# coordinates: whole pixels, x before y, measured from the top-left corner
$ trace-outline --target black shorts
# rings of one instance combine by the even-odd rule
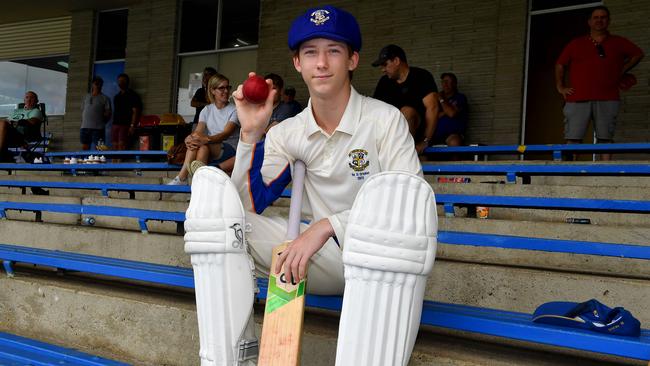
[[[22,147],[27,143],[24,135],[19,131],[16,128],[13,124],[9,123],[6,138],[6,143],[8,147]]]

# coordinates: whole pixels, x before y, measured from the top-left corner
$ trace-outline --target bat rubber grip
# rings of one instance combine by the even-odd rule
[[[304,181],[306,170],[305,164],[300,160],[296,160],[294,163],[294,168],[292,180],[293,180],[288,224],[287,233],[287,240],[293,240],[300,234],[300,222]]]

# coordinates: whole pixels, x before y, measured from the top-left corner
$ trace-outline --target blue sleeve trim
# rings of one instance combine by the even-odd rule
[[[264,159],[264,139],[256,144],[249,171],[249,186],[250,194],[255,212],[260,214],[280,196],[286,187],[292,181],[290,167],[288,162],[278,176],[271,181],[268,185],[264,183],[261,171]]]

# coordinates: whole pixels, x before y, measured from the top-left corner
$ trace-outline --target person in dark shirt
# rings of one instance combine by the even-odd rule
[[[439,97],[440,109],[438,122],[433,139],[433,144],[445,144],[449,146],[458,146],[462,145],[467,124],[467,119],[468,105],[466,96],[458,91],[457,86],[457,78],[455,74],[448,72],[441,75],[442,90]]]
[[[120,90],[114,97],[114,106],[113,123],[111,133],[111,139],[114,150],[125,150],[128,144],[128,138],[133,132],[139,120],[142,109],[142,102],[139,96],[133,90],[129,88],[130,80],[127,74],[121,73],[117,79]]]
[[[383,74],[376,87],[373,97],[395,106],[403,113],[409,124],[409,129],[415,141],[418,154],[422,153],[432,142],[433,135],[436,128],[439,111],[437,87],[433,76],[426,70],[415,67],[409,67],[404,50],[399,46],[391,44],[386,46],[381,50],[377,59],[371,64],[375,67],[379,66]]]
[[[290,116],[294,116],[299,113],[304,109],[302,105],[297,101],[295,99],[296,91],[293,86],[287,86],[284,90],[282,97],[282,105],[290,111]]]
[[[272,85],[273,89],[277,91],[274,98],[273,111],[266,130],[268,131],[271,127],[276,125],[286,119],[294,116],[302,110],[295,112],[291,105],[288,105],[282,102],[281,95],[283,94],[284,86],[284,82],[281,76],[277,74],[272,73],[265,75],[264,80],[268,79],[272,81]]]
[[[195,128],[199,120],[199,116],[204,107],[210,104],[207,97],[206,92],[206,87],[209,79],[217,73],[216,69],[212,67],[206,67],[203,71],[202,78],[202,88],[197,89],[191,101],[190,105],[196,109],[195,115],[192,124],[192,132]]]

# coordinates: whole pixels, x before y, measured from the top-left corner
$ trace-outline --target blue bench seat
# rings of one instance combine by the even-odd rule
[[[128,364],[107,359],[77,351],[72,349],[56,346],[35,340],[17,336],[8,333],[0,332],[0,365],[7,366],[50,366],[55,365],[66,366],[128,366]]]
[[[650,213],[650,201],[603,199],[565,198],[515,196],[474,195],[460,194],[436,194],[437,203],[443,205],[446,213],[453,214],[453,207],[478,206],[476,205],[496,207],[525,208],[550,209],[582,211],[626,212],[635,213]],[[0,187],[29,188],[34,187],[43,188],[89,190],[100,190],[103,196],[108,196],[109,191],[129,192],[131,199],[135,197],[134,192],[181,193],[191,193],[191,187],[186,185],[173,186],[169,185],[81,182],[31,181],[9,180],[0,180]],[[291,189],[285,189],[280,197],[289,198],[291,194]]]
[[[108,196],[108,191],[129,192],[131,199],[135,198],[135,192],[177,193],[191,193],[191,187],[187,185],[179,185],[141,184],[109,183],[85,182],[37,181],[3,180],[0,180],[0,187],[7,187],[22,188],[25,194],[25,188],[31,188],[35,187],[42,188],[67,189],[86,190],[100,190],[103,196]]]
[[[586,331],[533,323],[530,314],[462,305],[424,301],[421,324],[429,326],[482,334],[491,336],[573,349],[642,360],[650,360],[650,331],[644,329],[640,338],[610,336]],[[175,267],[73,253],[0,244],[0,258],[4,261],[6,270],[13,275],[12,262],[22,262],[92,273],[193,289],[193,274],[191,269]],[[338,312],[342,305],[342,296],[307,295],[306,306]],[[267,281],[261,278],[258,282],[260,289],[257,299],[264,299],[266,295]]]
[[[58,158],[64,159],[66,157],[87,157],[93,155],[100,156],[104,156],[108,158],[129,158],[133,159],[137,162],[139,162],[144,158],[159,160],[165,160],[167,156],[167,152],[162,150],[109,150],[105,151],[97,150],[87,150],[83,151],[55,152],[49,152],[43,155],[49,159]]]
[[[650,153],[650,143],[614,143],[610,144],[561,144],[539,145],[502,145],[480,146],[460,146],[456,147],[442,146],[434,146],[426,148],[424,153],[433,155],[438,154],[460,154],[483,155],[524,155],[527,153],[548,153],[552,154],[553,159],[557,161],[562,160],[562,155],[566,153]]]
[[[69,172],[74,175],[81,171],[157,171],[175,171],[180,170],[181,166],[169,164],[165,162],[149,162],[145,163],[115,163],[93,164],[63,164],[59,163],[53,164],[46,164],[0,163],[0,170],[4,170],[9,172],[18,171],[54,171]]]
[[[584,211],[622,212],[637,213],[650,213],[650,201],[605,199],[567,198],[541,197],[510,196],[471,195],[457,194],[436,194],[436,203],[444,205],[445,213],[450,214],[454,214],[454,207],[471,206],[484,206],[497,207],[520,208],[553,209],[561,210]]]
[[[457,245],[479,246],[526,250],[534,250],[576,254],[605,256],[625,258],[650,259],[650,246],[570,240],[525,237],[494,234],[445,231],[438,231],[438,242]],[[6,217],[6,210],[19,210],[36,212],[36,218],[39,222],[42,211],[86,215],[125,217],[137,218],[143,233],[148,233],[147,220],[172,221],[177,223],[178,232],[182,234],[182,225],[185,219],[185,212],[152,210],[107,206],[73,204],[18,202],[0,201],[0,218]]]
[[[180,232],[185,218],[185,212],[151,210],[132,208],[92,205],[73,204],[51,203],[16,202],[4,201],[0,201],[0,218],[6,218],[6,210],[10,210],[31,211],[36,213],[36,221],[40,221],[42,211],[84,215],[127,217],[137,218],[142,232],[148,233],[147,221],[151,220],[168,221],[173,221],[177,223]]]
[[[611,164],[607,163],[579,164],[518,164],[506,163],[502,164],[490,163],[474,164],[476,163],[464,164],[455,163],[449,164],[437,164],[427,163],[422,166],[425,175],[447,175],[451,174],[474,175],[505,175],[507,183],[516,183],[516,177],[523,177],[523,183],[530,183],[530,176],[642,176],[650,176],[650,164]]]

